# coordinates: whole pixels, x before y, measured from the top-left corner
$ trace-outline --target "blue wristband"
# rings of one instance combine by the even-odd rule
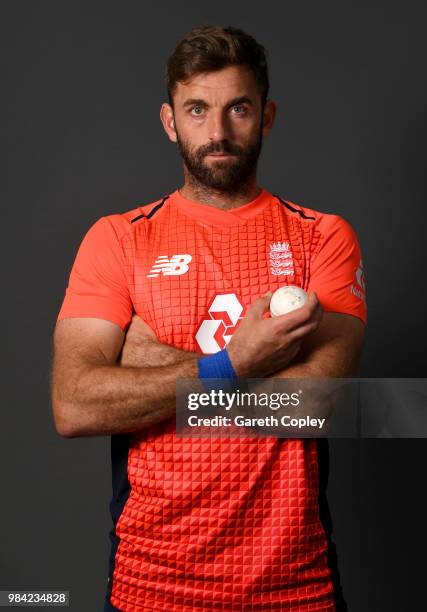
[[[237,375],[233,367],[226,348],[216,353],[199,359],[198,362],[198,367],[199,377],[202,381],[205,379],[236,379]]]
[[[223,388],[230,389],[234,388],[230,380],[237,380],[237,374],[235,372],[226,348],[216,353],[202,357],[197,362],[199,373],[199,377],[204,387],[210,392],[213,388],[217,391]],[[208,381],[211,379],[217,379],[221,379],[216,384],[214,380]]]

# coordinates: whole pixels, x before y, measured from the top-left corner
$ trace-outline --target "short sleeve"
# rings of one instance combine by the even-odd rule
[[[310,265],[310,279],[308,287],[308,291],[315,291],[321,304],[325,311],[349,314],[358,317],[366,324],[367,320],[366,294],[361,250],[355,233],[349,223],[337,215],[322,215],[317,227],[318,244],[312,255]]]
[[[132,316],[133,307],[126,279],[124,268],[124,256],[114,227],[109,217],[102,217],[91,227],[84,237],[78,251],[70,274],[69,281],[65,296],[58,316],[58,320],[77,317],[92,317],[106,319],[115,323],[125,330],[129,324]]]

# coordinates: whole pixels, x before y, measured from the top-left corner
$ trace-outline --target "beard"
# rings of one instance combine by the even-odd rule
[[[242,190],[256,174],[257,163],[262,147],[262,132],[260,128],[257,140],[244,148],[233,144],[225,139],[215,143],[210,143],[193,150],[187,141],[182,140],[176,132],[179,151],[189,174],[191,182],[206,188],[225,193],[236,193]],[[204,161],[205,157],[212,153],[225,153],[235,155],[233,159],[211,161],[210,165]]]

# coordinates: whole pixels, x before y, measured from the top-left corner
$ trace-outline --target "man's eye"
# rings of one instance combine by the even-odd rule
[[[246,108],[242,105],[234,105],[232,108],[233,111],[237,114],[244,114],[246,110]]]
[[[203,108],[199,106],[196,106],[191,109],[191,113],[197,116],[200,116],[203,112]]]

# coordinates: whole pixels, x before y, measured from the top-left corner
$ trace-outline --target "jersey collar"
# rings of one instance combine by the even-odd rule
[[[230,210],[224,211],[208,204],[202,203],[184,198],[177,189],[170,196],[170,205],[174,206],[182,213],[207,225],[229,226],[244,223],[249,219],[260,213],[273,197],[271,193],[264,189],[262,189],[259,195],[253,200],[245,204]]]

